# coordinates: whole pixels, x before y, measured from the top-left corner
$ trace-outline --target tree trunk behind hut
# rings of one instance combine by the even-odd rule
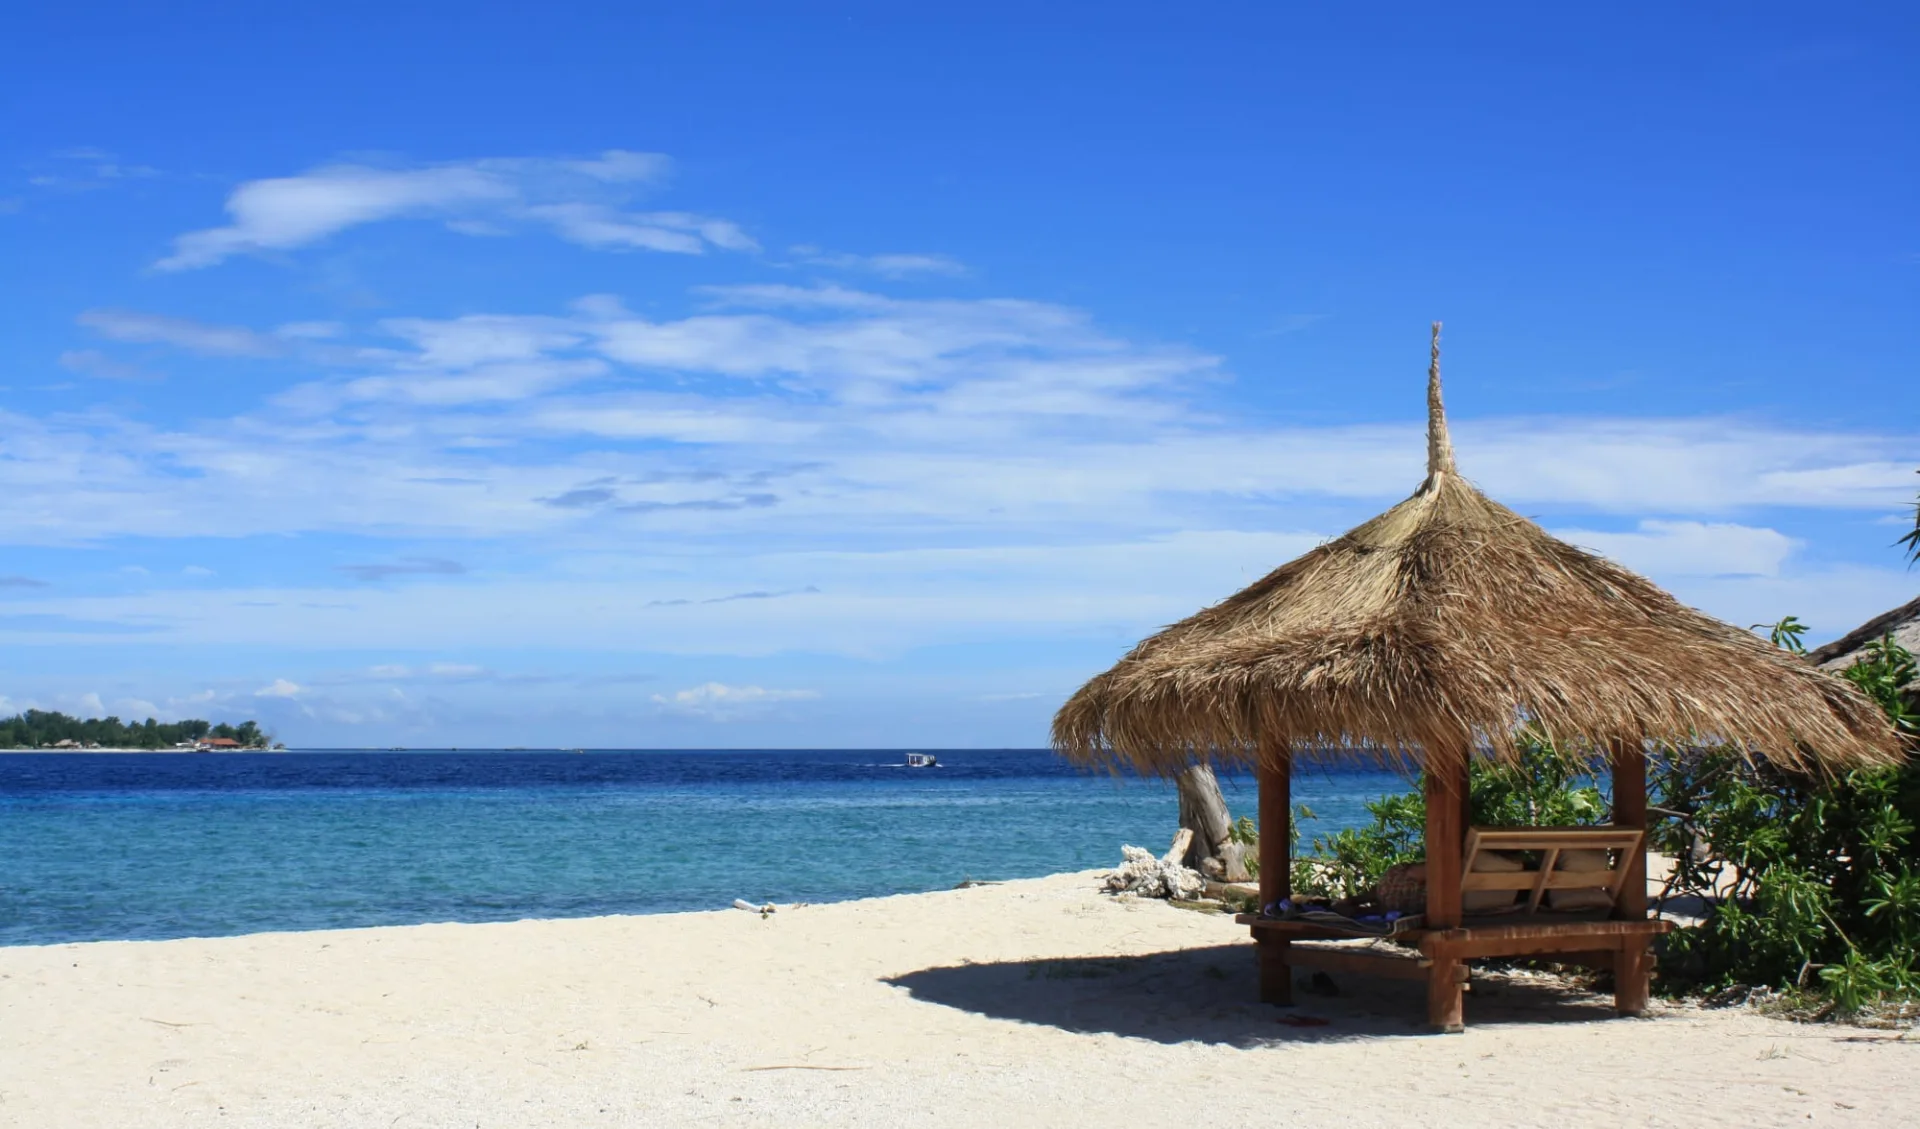
[[[1219,876],[1230,882],[1247,881],[1250,877],[1245,862],[1243,845],[1230,840],[1231,818],[1218,781],[1210,765],[1191,765],[1176,778],[1179,800],[1179,825],[1194,832],[1184,863],[1191,868]]]

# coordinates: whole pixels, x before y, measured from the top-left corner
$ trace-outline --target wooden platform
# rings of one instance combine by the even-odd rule
[[[1536,956],[1613,971],[1616,1009],[1623,1015],[1643,1014],[1649,1002],[1653,939],[1671,929],[1670,922],[1648,918],[1646,888],[1647,805],[1644,752],[1638,747],[1615,745],[1610,756],[1613,791],[1611,822],[1604,826],[1499,828],[1471,826],[1467,746],[1460,747],[1445,771],[1429,760],[1424,782],[1426,898],[1420,925],[1392,935],[1392,943],[1354,943],[1377,935],[1341,928],[1337,922],[1288,920],[1257,915],[1239,915],[1258,943],[1261,1000],[1283,1005],[1292,1003],[1293,966],[1427,981],[1428,1022],[1438,1031],[1462,1031],[1469,960],[1487,958]],[[1257,766],[1260,905],[1269,908],[1289,897],[1291,873],[1291,751],[1270,748]],[[1466,914],[1466,893],[1513,890],[1514,903],[1492,918]],[[1600,895],[1592,913],[1555,912],[1553,891],[1594,890]],[[1474,869],[1483,851],[1517,854],[1533,866]],[[1602,851],[1605,868],[1592,869],[1590,856],[1579,870],[1559,866],[1563,854]]]
[[[1292,968],[1303,967],[1330,972],[1428,981],[1430,1018],[1440,1031],[1458,1031],[1464,1027],[1459,996],[1469,977],[1468,962],[1475,958],[1535,956],[1614,972],[1616,1009],[1623,1015],[1639,1015],[1646,1009],[1651,939],[1672,929],[1672,923],[1661,919],[1540,921],[1541,914],[1528,920],[1411,930],[1386,939],[1311,923],[1241,914],[1235,920],[1248,927],[1259,944],[1262,998],[1268,1002],[1291,1004]]]

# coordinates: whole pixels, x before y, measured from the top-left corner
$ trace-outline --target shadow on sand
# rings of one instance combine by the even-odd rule
[[[1165,1043],[1200,1042],[1249,1047],[1292,1041],[1320,1041],[1427,1034],[1422,984],[1357,976],[1317,977],[1297,969],[1295,1007],[1259,1005],[1252,944],[1243,943],[1131,956],[1046,959],[929,968],[886,979],[921,1000],[996,1018],[1048,1026],[1082,1034],[1114,1034]],[[1610,998],[1586,992],[1558,978],[1476,972],[1467,1001],[1468,1024],[1583,1022],[1613,1018]]]

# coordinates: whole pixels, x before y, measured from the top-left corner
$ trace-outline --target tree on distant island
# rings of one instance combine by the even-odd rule
[[[116,716],[92,719],[75,718],[55,711],[28,710],[14,716],[0,719],[0,748],[50,748],[64,741],[110,748],[167,749],[186,742],[199,742],[210,737],[226,737],[247,748],[267,748],[273,741],[252,719],[236,725],[225,723],[215,725],[202,719],[190,719],[162,724],[150,717],[143,722],[124,722]]]

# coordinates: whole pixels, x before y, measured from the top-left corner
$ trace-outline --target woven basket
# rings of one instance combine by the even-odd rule
[[[1426,876],[1424,863],[1403,863],[1390,867],[1384,874],[1379,884],[1377,898],[1382,911],[1406,914],[1424,913],[1426,909]]]

